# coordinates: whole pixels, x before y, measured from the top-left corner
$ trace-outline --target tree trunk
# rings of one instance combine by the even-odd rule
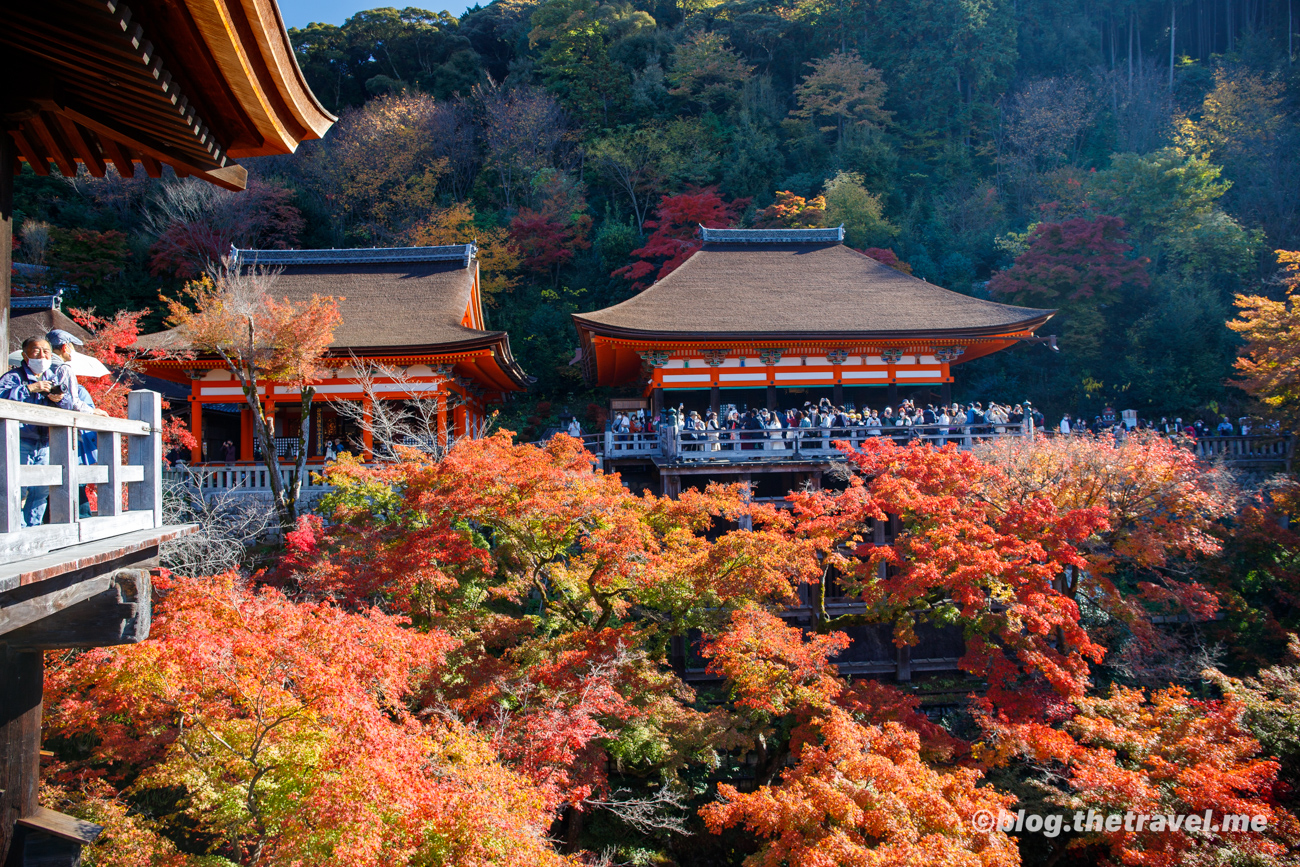
[[[1174,83],[1175,53],[1176,47],[1176,0],[1171,0],[1171,18],[1170,43],[1169,91],[1173,93]]]
[[[263,406],[257,392],[256,379],[252,378],[252,387],[245,386],[246,399],[253,413],[254,431],[262,447],[263,462],[268,472],[268,482],[271,487],[273,503],[278,514],[282,530],[292,529],[294,521],[291,504],[287,500],[276,452],[273,433],[267,423]]]
[[[300,426],[298,449],[294,475],[287,496],[288,511],[292,519],[296,522],[299,500],[306,473],[306,468],[310,438],[310,416],[314,395],[314,388],[310,386],[303,386],[300,393],[300,402],[302,418]]]

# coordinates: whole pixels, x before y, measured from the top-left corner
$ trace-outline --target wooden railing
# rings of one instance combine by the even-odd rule
[[[1032,433],[1032,421],[1021,424],[985,425],[974,426],[944,425],[896,427],[796,428],[775,430],[699,431],[664,427],[658,432],[659,456],[670,462],[806,460],[828,460],[841,457],[841,452],[832,444],[842,440],[858,448],[870,439],[889,438],[899,443],[922,442],[938,446],[954,443],[965,449],[980,443],[999,439],[1024,437]]]
[[[156,392],[141,390],[128,394],[128,419],[118,419],[0,399],[0,423],[3,427],[4,459],[0,466],[0,479],[6,496],[0,502],[0,563],[9,563],[79,544],[163,526],[161,485],[162,481],[161,397]],[[33,425],[49,428],[49,465],[24,465],[21,457],[20,426]],[[22,525],[23,487],[48,486],[47,523],[29,528]],[[94,431],[98,436],[98,464],[79,465],[77,443],[82,431]],[[99,497],[96,517],[79,517],[79,487],[94,484]],[[124,437],[127,445],[124,463],[122,446]]]
[[[657,432],[621,433],[607,431],[602,435],[583,435],[583,441],[587,448],[607,459],[620,459],[657,456],[661,454],[660,440]],[[602,444],[604,451],[600,451]]]
[[[1216,436],[1199,438],[1195,443],[1198,456],[1210,460],[1220,460],[1232,465],[1267,464],[1277,464],[1279,470],[1290,464],[1294,453],[1294,437],[1281,435],[1253,435],[1249,436]]]
[[[271,495],[270,471],[262,463],[250,464],[246,463],[228,465],[210,464],[167,470],[163,476],[169,484],[181,484],[197,488],[206,495],[227,492],[242,494]],[[325,469],[323,461],[307,464],[302,490],[304,494],[331,491],[331,486],[316,483],[315,477]],[[290,466],[282,466],[278,468],[283,485],[288,486],[296,469]]]

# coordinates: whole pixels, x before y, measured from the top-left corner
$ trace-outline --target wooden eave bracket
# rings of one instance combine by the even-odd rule
[[[102,826],[62,813],[39,806],[34,813],[18,820],[18,825],[76,843],[88,845],[94,842],[104,830]]]

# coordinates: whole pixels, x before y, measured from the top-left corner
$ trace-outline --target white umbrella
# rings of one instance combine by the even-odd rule
[[[96,378],[108,375],[112,372],[101,362],[92,356],[77,353],[74,349],[71,362],[64,362],[56,356],[54,360],[56,364],[71,364],[74,374],[79,378]],[[17,365],[23,362],[22,350],[16,350],[10,354],[9,361],[11,365]]]

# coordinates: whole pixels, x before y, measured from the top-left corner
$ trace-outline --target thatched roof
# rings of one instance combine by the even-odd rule
[[[473,244],[437,247],[383,248],[352,250],[236,250],[237,264],[277,269],[278,273],[269,294],[297,303],[309,301],[313,295],[338,297],[341,320],[331,347],[335,354],[380,355],[423,354],[493,347],[503,370],[522,387],[528,378],[512,357],[506,332],[476,329],[465,323],[472,317],[482,321],[474,288],[477,269]],[[140,338],[141,347],[154,349],[183,349],[186,337],[178,328]]]
[[[599,311],[574,315],[578,328],[610,336],[681,340],[728,340],[771,337],[852,339],[925,337],[976,337],[1030,330],[1044,323],[1055,311],[1012,306],[964,295],[899,272],[839,243],[833,230],[703,230],[704,246],[668,276],[627,301]]]

